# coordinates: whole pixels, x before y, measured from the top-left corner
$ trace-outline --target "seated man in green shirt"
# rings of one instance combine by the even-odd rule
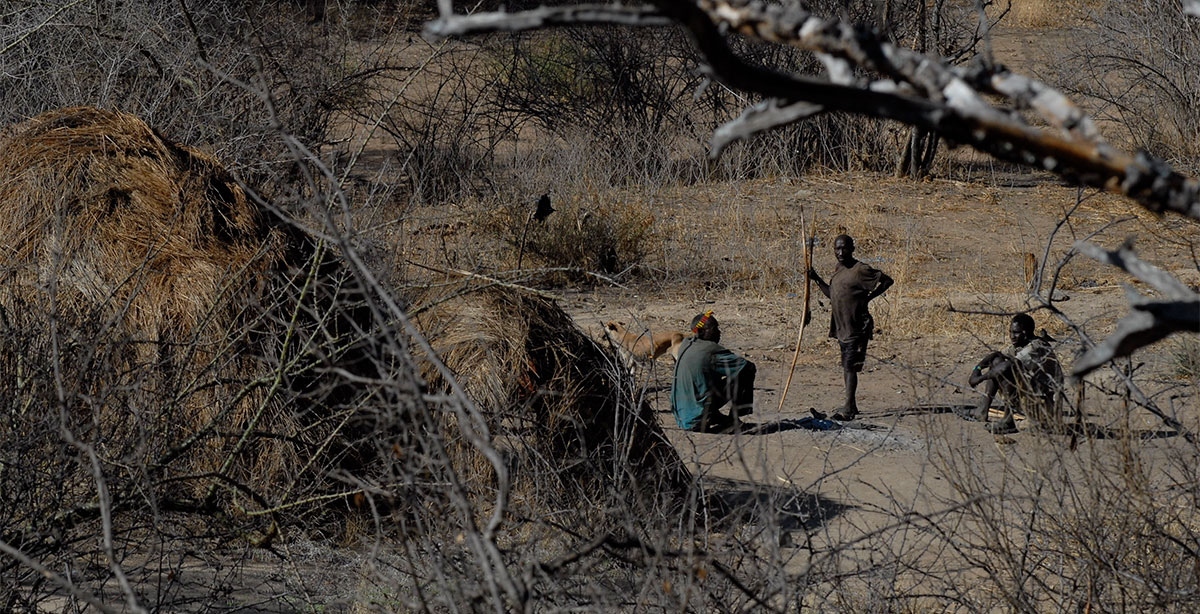
[[[670,398],[673,413],[678,425],[682,428],[699,432],[728,432],[738,428],[740,416],[753,412],[753,387],[756,369],[754,364],[718,344],[721,336],[718,322],[711,310],[692,318],[693,336],[686,338],[680,346]],[[728,416],[718,410],[727,402],[732,403]]]

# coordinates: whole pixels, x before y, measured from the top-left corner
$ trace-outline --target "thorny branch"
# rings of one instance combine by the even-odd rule
[[[1183,175],[1147,152],[1127,153],[1106,143],[1092,119],[1061,92],[1035,79],[1017,74],[983,56],[964,68],[889,43],[873,30],[815,16],[795,3],[771,4],[761,0],[653,0],[644,5],[599,4],[541,8],[525,11],[456,15],[446,1],[440,2],[440,16],[426,25],[426,34],[438,38],[487,32],[528,30],[567,24],[616,24],[630,26],[682,25],[689,33],[707,63],[706,72],[731,87],[766,97],[714,132],[709,149],[714,156],[733,141],[832,110],[897,121],[935,132],[950,143],[969,145],[996,158],[1050,171],[1076,184],[1123,194],[1158,215],[1170,211],[1200,222],[1200,181]],[[1097,346],[1075,369],[1079,375],[1115,357],[1126,355],[1173,332],[1197,329],[1196,299],[1164,302],[1132,297],[1134,311],[1114,336]],[[779,72],[744,62],[730,48],[727,41],[730,31],[754,39],[815,52],[828,72],[829,80]],[[1018,111],[1029,111],[1051,127],[1032,126]],[[1200,15],[1200,3],[1184,3],[1189,15]],[[1003,98],[1011,108],[990,103],[984,95]],[[879,76],[874,81],[855,76],[855,70]],[[1108,260],[1117,267],[1130,259]]]
[[[1074,362],[1073,375],[1081,376],[1114,359],[1127,356],[1140,347],[1144,347],[1179,331],[1200,332],[1200,296],[1166,272],[1140,259],[1133,251],[1131,243],[1128,241],[1116,250],[1108,251],[1091,243],[1081,242],[1074,246],[1076,250],[1096,260],[1122,269],[1161,293],[1164,299],[1146,298],[1130,287],[1126,289],[1131,312],[1119,321],[1113,333]]]

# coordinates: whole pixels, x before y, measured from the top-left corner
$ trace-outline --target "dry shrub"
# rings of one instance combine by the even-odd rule
[[[1195,488],[1195,447],[1191,444],[1131,426],[1127,416],[1123,427],[1110,430],[1091,422],[1097,412],[1123,411],[1120,407],[1088,407],[1087,429],[1096,437],[1082,439],[1077,449],[1071,449],[1066,440],[1048,436],[1022,449],[1013,448],[1001,462],[981,459],[977,451],[959,450],[942,455],[943,473],[963,505],[960,519],[945,519],[944,524],[955,526],[956,550],[966,556],[977,579],[969,588],[954,588],[955,578],[945,578],[951,596],[958,592],[971,611],[1189,612],[1200,604],[1194,543],[1200,537]],[[1156,437],[1167,437],[1158,445],[1149,442]]]
[[[571,193],[554,203],[556,211],[543,222],[531,220],[525,207],[515,209],[509,217],[508,237],[516,249],[536,258],[549,267],[563,267],[612,275],[623,273],[640,264],[653,247],[654,237],[652,231],[655,219],[647,203],[621,194],[605,194],[588,185],[581,194]],[[583,279],[580,274],[573,279]]]
[[[1053,82],[1063,91],[1078,92],[1079,98],[1114,142],[1124,147],[1145,149],[1185,172],[1195,172],[1200,155],[1200,111],[1200,85],[1195,67],[1200,60],[1200,39],[1195,35],[1194,20],[1183,13],[1183,3],[1152,0],[1130,0],[1125,2],[1106,3],[1102,10],[1086,11],[1086,19],[1068,41],[1068,50],[1054,65]]]
[[[1184,336],[1177,336],[1168,340],[1166,344],[1167,355],[1173,368],[1173,374],[1181,379],[1188,380],[1195,382],[1200,381],[1200,341],[1194,337]]]
[[[11,238],[0,268],[0,307],[4,308],[2,369],[24,374],[25,387],[5,388],[32,422],[16,421],[0,432],[8,440],[25,429],[50,457],[18,459],[16,465],[49,463],[61,428],[108,460],[144,469],[150,490],[190,500],[255,499],[254,506],[316,485],[303,468],[312,467],[311,450],[331,435],[328,403],[345,390],[317,386],[316,366],[345,359],[354,344],[346,340],[353,308],[331,318],[330,307],[344,297],[339,269],[316,245],[264,216],[220,164],[201,152],[169,142],[133,115],[81,107],[49,112],[6,130],[0,145],[0,225]],[[64,508],[88,493],[79,490],[65,493]],[[76,479],[90,480],[90,468],[74,467]],[[286,400],[287,394],[307,394],[304,406]]]
[[[1099,3],[1094,0],[1013,0],[1011,4],[1011,14],[1006,19],[1018,26],[1028,28],[1060,28],[1072,25],[1085,15],[1087,11],[1099,8]],[[989,12],[998,14],[1006,7],[1005,3],[998,3],[998,6],[993,6]]]

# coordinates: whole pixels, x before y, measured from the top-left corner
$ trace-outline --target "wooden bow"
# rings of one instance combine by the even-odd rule
[[[805,238],[804,245],[804,285],[802,317],[793,358],[784,389],[779,402],[779,412],[782,410],[792,379],[809,314],[810,304],[810,278],[809,273],[812,263],[812,248],[815,242],[816,227],[815,220],[815,213],[810,226],[806,230],[803,207],[800,207],[800,216],[802,234]]]

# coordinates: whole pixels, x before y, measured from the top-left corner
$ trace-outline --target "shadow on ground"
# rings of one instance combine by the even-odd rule
[[[1137,440],[1151,440],[1178,437],[1179,433],[1173,430],[1153,429],[1129,429],[1113,428],[1095,423],[1082,421],[1073,413],[1064,414],[1062,428],[1050,428],[1028,427],[1021,431],[1026,432],[1037,432],[1045,434],[1069,436],[1073,438],[1098,439],[1121,439],[1126,437]],[[937,414],[952,413],[967,421],[978,422],[979,420],[965,417],[975,410],[976,406],[968,404],[930,404],[897,408],[863,416],[867,418],[894,416],[905,416],[925,414]]]
[[[714,515],[714,529],[723,530],[745,526],[766,528],[774,527],[781,531],[811,530],[819,527],[840,514],[854,508],[816,494],[805,493],[794,487],[773,486],[720,478],[706,478],[705,483],[710,492],[708,499],[710,512]]]
[[[1136,440],[1149,440],[1171,438],[1179,436],[1178,432],[1173,430],[1139,429],[1128,430],[1124,429],[1116,429],[1090,422],[1070,422],[1065,425],[1061,432],[1045,431],[1046,433],[1067,435],[1073,438],[1098,439],[1122,439],[1127,437]]]
[[[880,416],[873,414],[861,414],[855,420],[842,422],[824,418],[808,417],[753,424],[747,424],[742,434],[750,436],[766,435],[795,430],[824,431],[852,430],[863,431],[888,431],[889,427],[864,421]]]
[[[927,404],[923,405],[907,406],[885,410],[879,412],[872,412],[863,417],[871,418],[895,416],[904,416],[953,413],[961,417],[975,409],[977,405],[969,404]]]
[[[754,436],[771,434],[799,429],[815,431],[823,431],[838,430],[847,427],[829,419],[819,419],[810,417],[795,419],[788,419],[772,422],[764,422],[751,425],[747,424],[746,429],[742,431],[742,435]]]

